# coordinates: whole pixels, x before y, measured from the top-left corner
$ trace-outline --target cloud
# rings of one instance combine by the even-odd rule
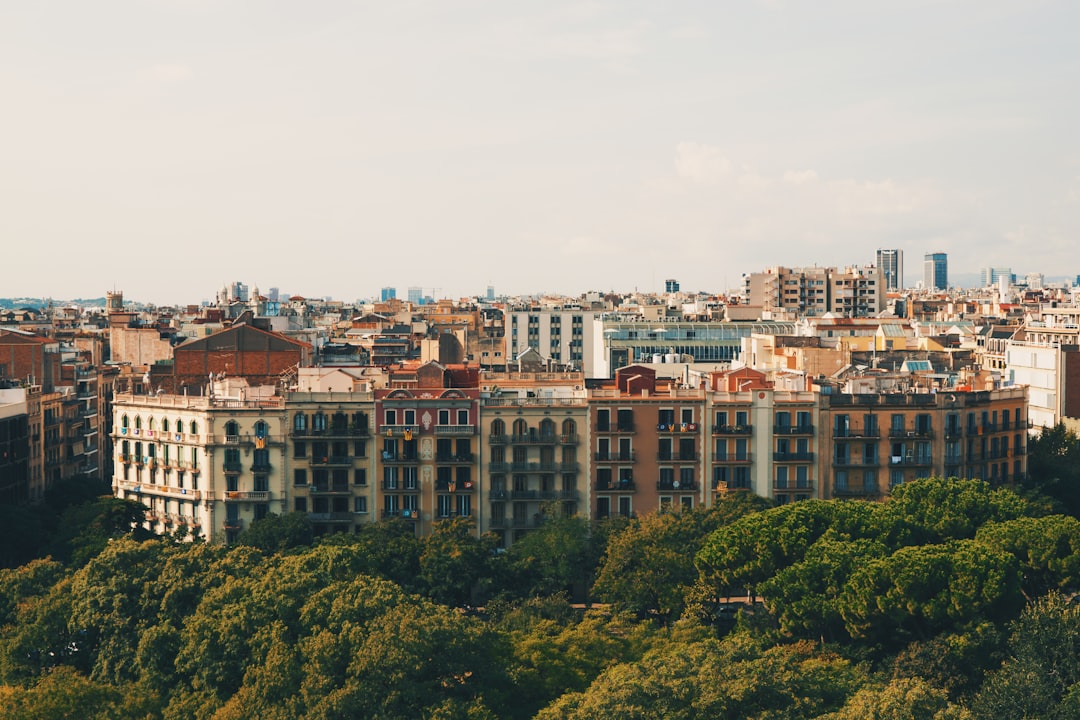
[[[186,81],[192,74],[191,69],[184,65],[172,63],[168,64],[159,64],[146,69],[141,74],[142,78],[149,81],[159,83],[174,83]]]
[[[799,185],[816,181],[818,177],[817,173],[813,170],[805,170],[801,171],[787,170],[783,176],[783,182],[790,184]]]
[[[731,163],[718,147],[690,142],[681,142],[676,146],[675,161],[675,168],[677,175],[681,178],[698,182],[712,182],[727,176],[731,170]]]

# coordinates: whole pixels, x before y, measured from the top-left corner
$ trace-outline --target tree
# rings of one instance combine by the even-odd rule
[[[694,561],[698,551],[711,533],[721,526],[768,507],[768,501],[746,493],[735,493],[720,500],[712,507],[649,515],[631,520],[628,527],[610,540],[600,564],[592,591],[598,599],[641,616],[649,614],[664,620],[674,619],[682,612],[687,592],[699,575]]]
[[[991,523],[979,529],[976,536],[977,541],[991,547],[1002,549],[1014,555],[1020,564],[1025,592],[1029,598],[1039,597],[1051,590],[1075,587],[1080,583],[1080,520],[1071,516],[1051,515],[1037,518],[1025,517],[999,523]]]
[[[424,590],[420,577],[420,558],[422,547],[412,522],[397,518],[359,526],[356,532],[351,534],[340,533],[319,538],[318,546],[350,548],[357,556],[362,564],[359,571],[387,579],[410,591],[419,592]]]
[[[521,596],[566,593],[580,598],[590,583],[596,560],[588,521],[581,516],[565,514],[550,507],[542,525],[514,542],[507,553],[514,579],[515,589]]]
[[[420,576],[426,586],[429,596],[437,602],[454,607],[460,607],[471,604],[479,593],[481,581],[490,578],[494,546],[494,540],[477,538],[473,524],[466,517],[437,522],[431,534],[423,539],[420,560]]]
[[[1080,607],[1055,593],[1040,600],[1026,610],[1014,624],[1008,643],[1008,655],[1000,668],[991,674],[971,705],[976,718],[1039,718],[1043,720],[1065,720],[1080,717]]]
[[[1028,473],[1022,484],[1024,488],[1044,494],[1058,501],[1066,512],[1075,517],[1080,517],[1080,441],[1075,433],[1067,428],[1062,422],[1052,427],[1043,427],[1039,434],[1028,439]]]
[[[280,552],[292,549],[309,546],[313,539],[313,529],[306,513],[292,512],[284,515],[270,514],[263,518],[254,521],[237,536],[237,544],[251,546],[266,552]]]
[[[971,716],[967,711],[950,705],[947,694],[918,678],[898,678],[883,686],[877,685],[865,686],[853,695],[841,710],[822,717],[821,720],[965,720]]]

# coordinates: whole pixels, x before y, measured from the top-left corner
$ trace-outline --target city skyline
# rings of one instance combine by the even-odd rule
[[[382,286],[437,288],[448,297],[480,294],[491,284],[503,295],[662,288],[673,277],[687,290],[737,288],[743,275],[772,266],[846,265],[872,263],[876,248],[898,248],[914,258],[936,251],[948,253],[951,277],[993,266],[1074,276],[1072,240],[1080,230],[1080,155],[1075,146],[1077,50],[1070,36],[1079,12],[1064,1],[804,6],[775,1],[719,7],[553,3],[534,9],[449,3],[369,7],[330,1],[315,7],[163,0],[134,8],[116,3],[11,6],[0,12],[1,81],[10,109],[0,141],[5,208],[0,220],[9,272],[3,295],[96,297],[108,286],[147,302],[174,304],[207,297],[223,278],[281,285],[296,294],[351,298],[375,295]]]

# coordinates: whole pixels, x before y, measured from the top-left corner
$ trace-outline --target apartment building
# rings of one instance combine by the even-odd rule
[[[748,275],[745,282],[749,306],[760,306],[763,312],[786,314],[795,317],[813,317],[830,313],[848,317],[863,317],[875,315],[884,309],[887,289],[882,268],[875,265],[851,266],[840,269],[828,267],[797,268],[773,267],[763,272]]]
[[[371,433],[371,419],[375,406],[373,392],[353,392],[322,392],[300,391],[287,393],[285,398],[289,423],[286,460],[290,484],[287,489],[289,510],[307,513],[316,535],[354,531],[357,525],[372,521],[375,498],[373,478],[375,469]]]
[[[113,482],[115,496],[134,499],[147,505],[147,527],[159,533],[183,531],[211,542],[233,542],[245,525],[270,513],[280,514],[288,510],[286,475],[286,437],[287,417],[284,399],[278,396],[242,397],[235,385],[219,384],[211,396],[117,394],[113,404],[113,441],[117,451]]]
[[[477,471],[479,406],[479,391],[474,368],[448,368],[434,361],[416,368],[405,368],[391,372],[389,389],[374,390],[374,428],[379,437],[374,465],[378,483],[375,492],[375,502],[382,518],[402,518],[414,523],[417,534],[429,534],[436,521],[457,517],[475,518],[480,477]]]
[[[826,480],[821,497],[882,497],[898,484],[930,476],[975,478],[1006,485],[1025,476],[1028,427],[1026,387],[981,391],[951,390],[933,393],[841,393],[820,395],[822,425],[820,475]]]
[[[30,498],[29,474],[30,448],[30,424],[25,393],[17,390],[0,390],[0,503],[8,505],[22,504]]]
[[[705,405],[705,390],[682,387],[671,381],[658,382],[655,371],[648,366],[633,365],[618,369],[613,385],[589,391],[589,438],[591,457],[592,516],[598,519],[615,515],[631,516],[679,508],[690,508],[705,502],[702,478],[704,462],[702,449]]]
[[[481,467],[485,479],[480,488],[480,530],[496,532],[506,547],[538,525],[552,508],[567,515],[588,514],[590,500],[588,448],[589,444],[588,398],[583,372],[545,372],[535,363],[532,369],[510,372],[486,372],[481,375],[480,413],[482,426],[481,443]]]
[[[595,313],[577,307],[557,308],[508,309],[504,312],[503,353],[505,358],[515,358],[521,353],[531,348],[550,360],[553,365],[585,368],[586,351],[598,338],[594,335],[595,326],[591,321]]]

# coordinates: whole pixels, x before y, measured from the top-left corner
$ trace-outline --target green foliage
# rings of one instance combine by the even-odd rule
[[[768,501],[745,493],[735,493],[719,500],[715,506],[662,514],[653,514],[632,520],[627,527],[609,541],[593,586],[593,594],[602,601],[642,616],[649,615],[667,620],[677,617],[683,610],[686,594],[698,577],[695,556],[708,536],[718,528],[739,518],[766,509]]]
[[[420,560],[420,576],[425,584],[429,597],[438,602],[454,607],[462,607],[474,603],[482,597],[481,582],[490,579],[495,545],[493,538],[477,538],[474,524],[465,517],[437,522],[431,534],[423,539]]]
[[[1065,720],[1080,717],[1080,607],[1057,594],[1051,594],[1028,608],[1014,624],[1008,644],[1008,655],[1001,667],[990,675],[982,690],[971,705],[975,718],[1038,718],[1042,720]]]
[[[512,543],[508,555],[517,594],[524,596],[566,593],[580,597],[591,580],[597,561],[595,547],[591,540],[589,522],[581,516],[569,516],[550,508],[546,514],[544,524]]]
[[[355,533],[349,534],[340,533],[320,538],[319,546],[344,547],[352,549],[360,559],[361,564],[359,572],[387,579],[410,591],[420,592],[424,589],[420,577],[420,557],[423,546],[416,536],[413,524],[399,518],[360,526]]]
[[[1002,522],[1033,514],[1033,510],[1023,498],[1008,489],[993,489],[984,481],[972,480],[930,478],[894,486],[890,498],[884,505],[882,530],[885,542],[892,547],[944,542],[951,539],[969,539],[974,537],[978,528],[989,522]]]
[[[283,515],[270,514],[263,518],[254,521],[237,537],[237,544],[254,547],[266,552],[280,552],[291,549],[309,546],[313,540],[313,529],[306,513],[293,512]]]
[[[537,715],[538,720],[588,720],[617,717],[638,720],[690,720],[696,718],[738,718],[742,720],[797,720],[814,718],[838,708],[865,679],[860,669],[834,654],[817,650],[809,643],[767,647],[743,632],[720,641],[708,640],[686,643],[674,642],[647,654],[640,662],[617,664],[600,675],[585,692],[566,694]]]
[[[1070,516],[1053,515],[1036,518],[1025,517],[999,523],[991,523],[979,529],[975,539],[988,546],[999,548],[1014,555],[1020,564],[1025,592],[1031,597],[1042,595],[1052,589],[1075,587],[1080,583],[1080,520]]]
[[[917,678],[898,678],[883,686],[869,685],[859,690],[840,711],[823,716],[820,720],[966,720],[971,717],[967,711],[950,705],[947,694],[942,690],[935,688],[925,681]]]
[[[1067,514],[1080,518],[1080,443],[1075,433],[1060,423],[1051,428],[1044,427],[1039,434],[1028,439],[1028,474],[1022,485],[1027,489],[1033,490],[1050,497],[1059,503]]]

